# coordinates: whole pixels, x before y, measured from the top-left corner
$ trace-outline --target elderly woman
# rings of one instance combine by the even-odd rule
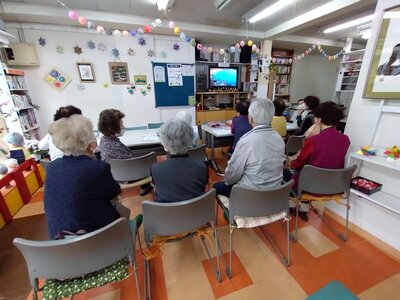
[[[217,194],[223,195],[229,198],[233,184],[237,184],[244,187],[255,189],[261,189],[280,185],[282,180],[284,153],[285,144],[283,140],[277,132],[271,128],[271,121],[275,111],[273,102],[268,99],[255,99],[251,101],[249,109],[249,121],[253,129],[243,135],[238,142],[225,171],[224,182],[218,182],[214,184]]]
[[[159,134],[161,142],[165,149],[171,154],[171,159],[153,164],[151,169],[151,173],[156,190],[156,197],[155,201],[162,202],[174,202],[186,200],[202,195],[205,192],[208,181],[208,168],[204,163],[189,157],[187,151],[191,146],[193,138],[193,128],[187,123],[177,118],[167,121],[160,129]]]
[[[113,178],[108,164],[104,162],[90,159],[96,146],[96,139],[94,135],[92,122],[86,117],[79,115],[74,115],[68,118],[63,118],[51,124],[49,128],[49,132],[56,147],[65,153],[62,158],[57,159],[48,165],[46,172],[46,187],[44,197],[44,205],[48,226],[49,239],[55,239],[62,230],[76,232],[83,229],[88,232],[96,230],[114,221],[120,216],[110,201],[120,194],[120,186]]]
[[[123,144],[118,137],[122,136],[125,132],[125,128],[123,122],[123,118],[126,116],[121,111],[114,109],[106,109],[101,112],[99,116],[98,127],[100,131],[103,135],[100,140],[99,147],[101,158],[101,160],[112,159],[127,159],[135,157],[133,153],[125,144]],[[150,184],[143,184],[140,189],[140,195],[143,196],[153,189]]]
[[[191,114],[187,111],[179,111],[175,117],[187,123],[191,126],[192,126],[192,118]],[[199,143],[199,139],[200,140],[198,132],[195,131],[193,132],[194,136],[192,142],[192,147],[196,147]]]

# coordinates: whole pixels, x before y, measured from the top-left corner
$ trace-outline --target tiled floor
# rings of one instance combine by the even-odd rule
[[[338,280],[361,299],[398,299],[400,292],[400,263],[390,258],[356,235],[351,232],[347,242],[340,241],[313,213],[309,213],[309,222],[300,222],[299,241],[291,244],[291,264],[288,268],[284,267],[259,229],[242,229],[233,231],[233,276],[231,280],[224,275],[221,283],[217,282],[204,253],[200,241],[196,238],[189,238],[178,242],[165,244],[162,249],[163,255],[152,262],[152,285],[153,299],[218,299],[222,300],[241,299],[304,299],[333,280]],[[13,222],[0,231],[0,299],[20,300],[31,299],[25,264],[20,254],[12,245],[13,237],[18,236],[33,239],[46,239],[47,232],[42,203],[43,191],[39,190],[34,196],[31,202],[20,210]],[[133,275],[124,280],[77,295],[73,299],[107,300],[136,299]],[[152,194],[140,197],[137,189],[128,189],[123,191],[123,203],[131,209],[131,218],[140,212],[143,199],[152,200]],[[286,251],[285,232],[281,224],[277,222],[263,227],[277,243],[281,250]],[[229,230],[220,213],[219,236],[224,252],[228,252]],[[137,254],[140,273],[140,283],[143,284],[143,259],[138,249]],[[210,183],[222,179],[210,168]],[[294,228],[292,219],[290,228]]]

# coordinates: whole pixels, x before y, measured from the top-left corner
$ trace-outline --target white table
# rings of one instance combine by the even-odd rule
[[[124,143],[127,146],[131,148],[147,146],[152,145],[160,145],[161,143],[158,134],[159,128],[155,128],[157,129],[148,129],[134,130],[126,131],[124,135],[119,138],[123,144]]]

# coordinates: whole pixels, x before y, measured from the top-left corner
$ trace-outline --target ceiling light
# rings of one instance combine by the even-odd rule
[[[214,0],[213,3],[215,7],[216,7],[218,11],[222,9],[228,4],[230,4],[228,3],[232,1],[230,0]]]
[[[371,36],[371,30],[368,30],[364,32],[361,37],[363,38],[361,39],[369,39]]]
[[[168,0],[157,0],[157,4],[158,10],[166,10],[166,9],[168,5]]]
[[[335,26],[329,28],[324,30],[323,32],[326,33],[330,33],[344,29],[349,28],[354,26],[372,21],[374,19],[374,15],[370,15],[365,17],[364,17],[351,21]]]
[[[295,0],[279,0],[279,1],[266,8],[249,19],[250,24],[251,23],[254,23],[266,17],[271,15],[279,10],[292,3]]]

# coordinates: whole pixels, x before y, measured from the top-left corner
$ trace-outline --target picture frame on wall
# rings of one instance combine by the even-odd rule
[[[134,75],[134,84],[137,85],[147,85],[147,75]]]
[[[112,84],[128,84],[130,83],[128,67],[128,64],[124,62],[108,62],[109,66],[111,81]]]
[[[400,100],[400,20],[399,16],[400,12],[400,6],[398,6],[385,11],[383,16],[377,41],[366,83],[363,98],[382,99],[395,99]]]
[[[96,83],[94,71],[93,67],[91,63],[77,63],[78,70],[81,82]]]

